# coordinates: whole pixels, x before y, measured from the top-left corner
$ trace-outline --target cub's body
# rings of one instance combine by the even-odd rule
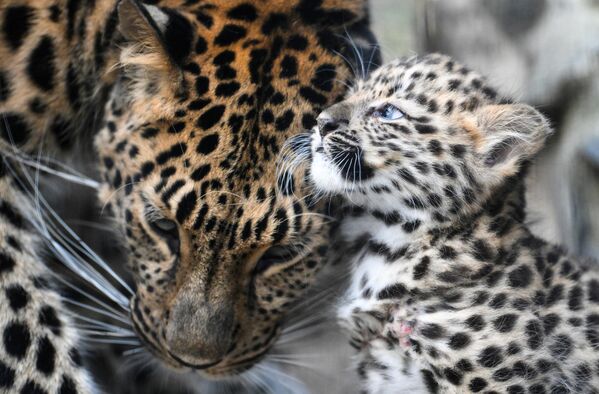
[[[356,84],[346,99],[321,113],[310,140],[311,154],[310,178],[316,193],[342,195],[349,205],[341,226],[341,235],[354,252],[351,286],[339,309],[339,318],[350,333],[351,343],[357,350],[358,372],[367,393],[412,392],[425,389],[430,392],[541,393],[594,393],[599,385],[599,272],[577,262],[560,249],[532,236],[525,224],[524,179],[528,163],[541,148],[551,130],[543,116],[531,107],[500,98],[482,77],[444,56],[430,55],[391,62]]]

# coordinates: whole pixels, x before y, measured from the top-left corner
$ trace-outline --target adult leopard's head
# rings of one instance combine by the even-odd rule
[[[353,76],[345,58],[352,58],[347,33],[358,35],[357,41],[371,45],[365,0],[283,1],[166,1],[141,4],[132,0],[123,0],[119,7],[119,28],[123,37],[120,77],[108,103],[105,126],[96,139],[104,182],[100,198],[111,208],[125,233],[137,290],[131,302],[132,319],[139,335],[155,355],[174,368],[193,368],[211,376],[236,374],[254,364],[277,338],[282,318],[293,303],[313,281],[325,249],[325,224],[316,216],[307,214],[308,204],[294,188],[301,179],[278,189],[276,179],[276,156],[286,138],[313,125],[320,110],[343,97],[345,81]]]

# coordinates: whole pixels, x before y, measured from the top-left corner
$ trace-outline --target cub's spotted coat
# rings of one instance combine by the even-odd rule
[[[365,393],[411,392],[419,388],[434,392],[531,393],[596,393],[599,387],[599,272],[531,234],[525,224],[524,179],[527,163],[538,151],[551,131],[543,116],[529,106],[500,100],[482,77],[444,56],[431,55],[390,62],[364,81],[358,81],[346,99],[320,114],[312,139],[311,181],[318,192],[344,195],[349,209],[341,230],[347,241],[362,247],[355,257],[352,284],[338,314],[351,335],[351,343],[357,350],[358,371]]]

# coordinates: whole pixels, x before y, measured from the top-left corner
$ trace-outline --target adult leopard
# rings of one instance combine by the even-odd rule
[[[353,56],[347,36],[366,48],[364,58],[377,63],[379,55],[368,27],[367,3],[363,0],[281,1],[120,1],[33,0],[4,2],[0,7],[0,108],[2,137],[27,153],[42,148],[69,152],[77,138],[94,132],[102,180],[100,199],[113,213],[128,247],[137,290],[131,301],[132,319],[138,335],[156,357],[177,370],[196,370],[213,377],[235,375],[255,364],[276,340],[286,312],[314,280],[325,250],[326,224],[317,216],[305,214],[312,209],[309,202],[293,194],[297,179],[277,190],[275,158],[283,141],[302,127],[310,128],[320,110],[341,98],[353,68],[363,61]],[[8,314],[0,319],[4,332],[15,316]],[[68,348],[55,347],[56,355],[64,355]],[[35,327],[39,322],[33,318],[27,323]]]

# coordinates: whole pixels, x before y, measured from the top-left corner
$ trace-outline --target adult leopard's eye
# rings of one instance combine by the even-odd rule
[[[373,115],[380,119],[384,121],[392,121],[397,120],[405,116],[400,109],[395,106],[391,104],[385,104],[377,109],[373,112]]]
[[[177,225],[174,221],[167,219],[159,219],[157,220],[152,222],[152,226],[155,227],[158,232],[170,233],[176,230],[177,226]]]
[[[178,227],[177,223],[173,221],[168,219],[162,218],[150,222],[152,229],[158,234],[165,239],[170,249],[174,252],[178,252],[179,246],[179,234]]]
[[[297,246],[289,245],[277,245],[268,249],[262,256],[258,262],[255,268],[255,272],[258,274],[265,271],[271,267],[278,264],[282,264],[288,262],[296,257],[303,252],[302,248]]]

